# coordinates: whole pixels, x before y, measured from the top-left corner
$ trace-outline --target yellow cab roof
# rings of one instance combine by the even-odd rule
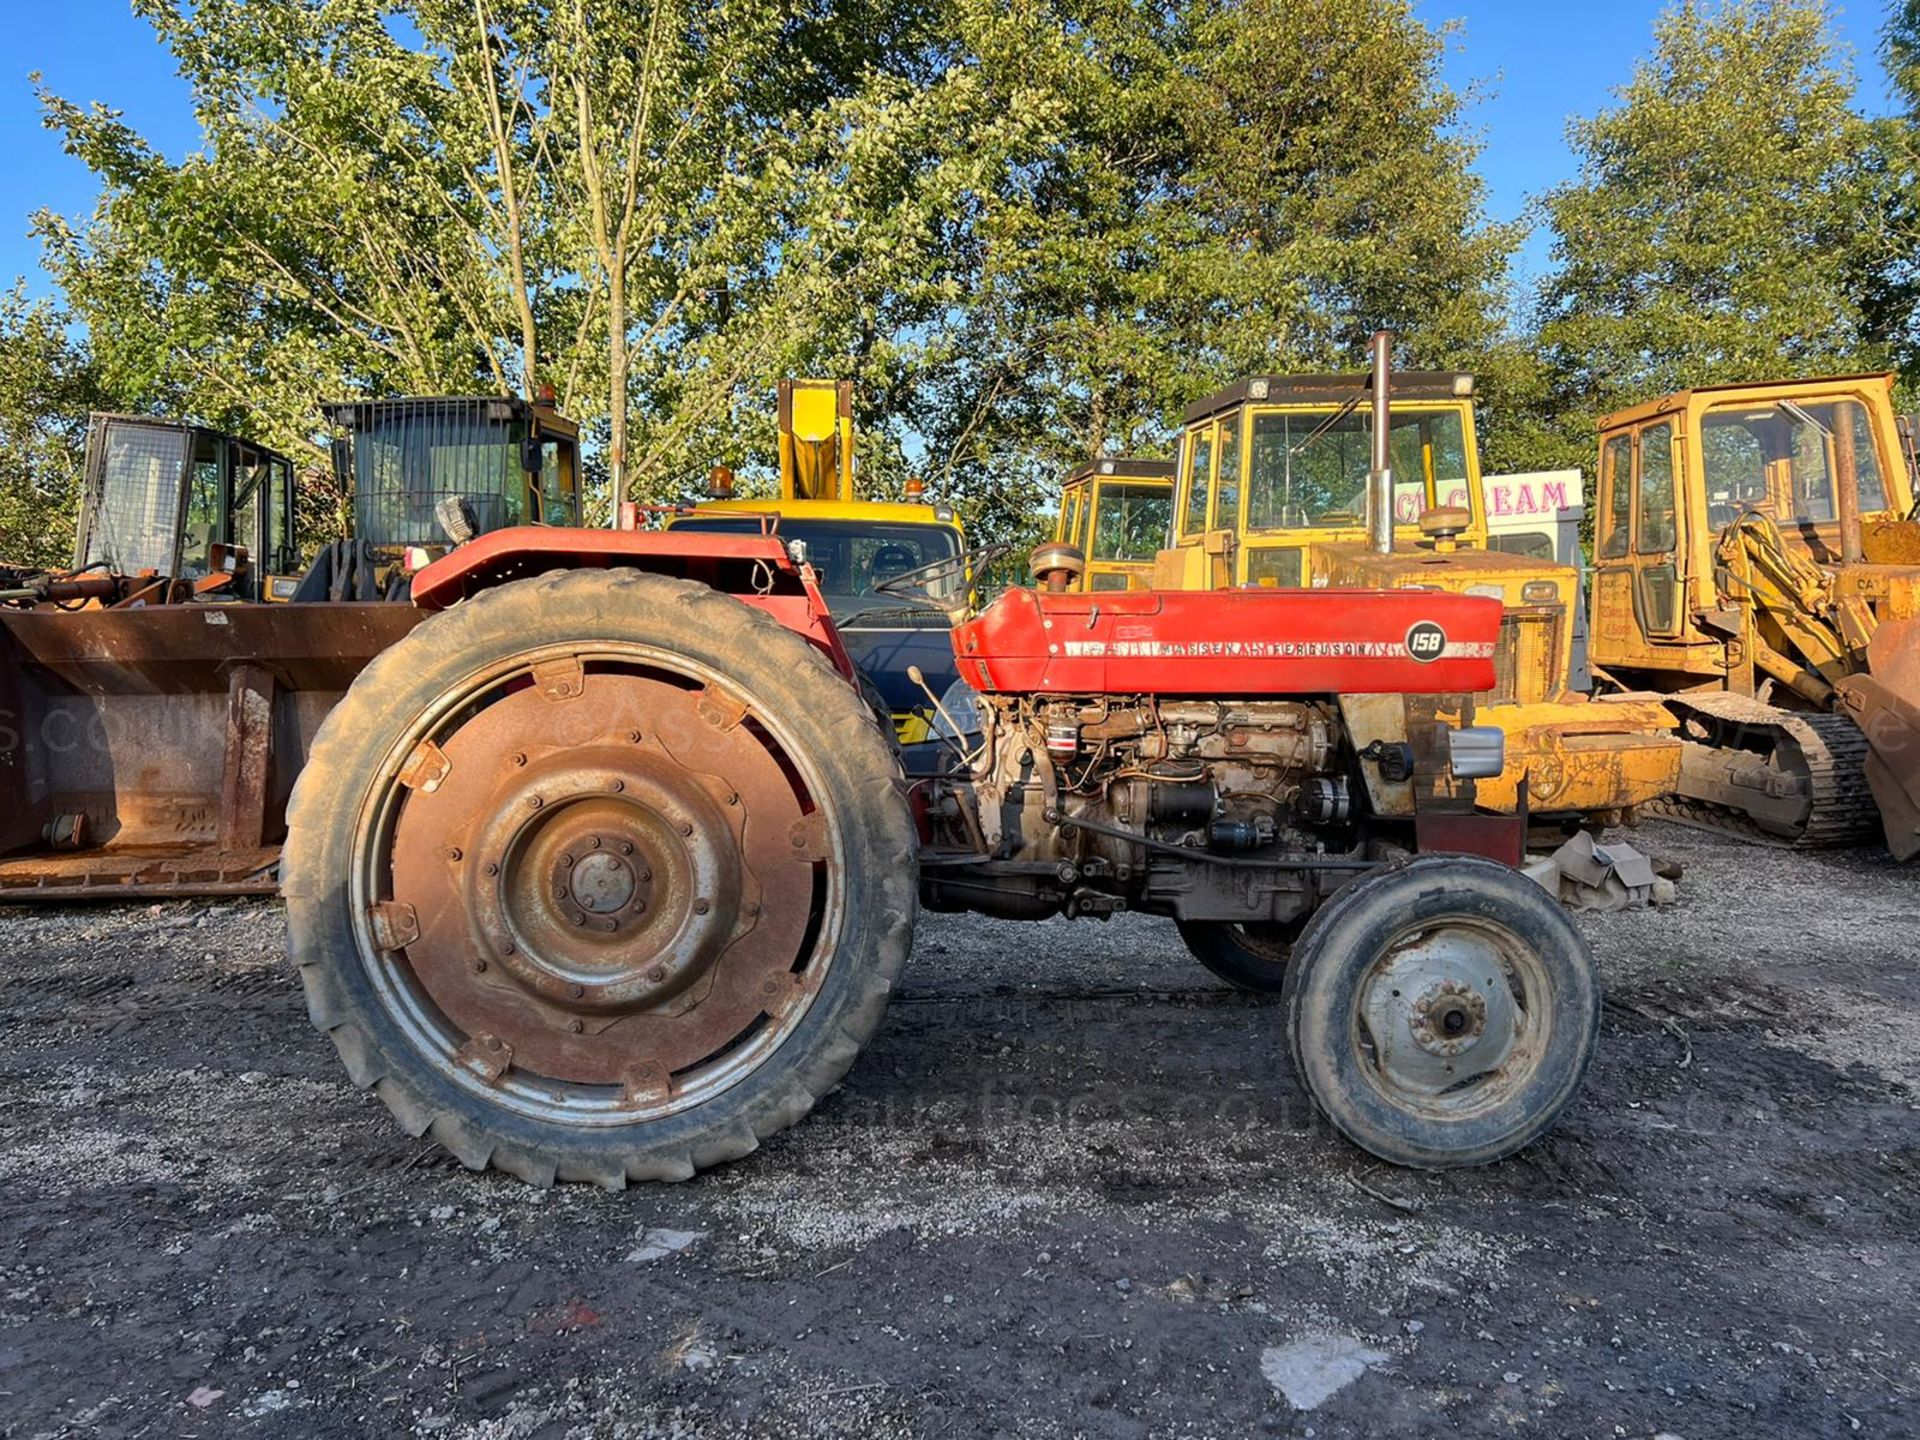
[[[1756,404],[1769,397],[1797,398],[1806,394],[1839,387],[1856,387],[1875,382],[1891,386],[1896,377],[1890,372],[1863,372],[1852,374],[1720,383],[1683,389],[1600,417],[1595,428],[1605,431],[1684,410],[1697,399],[1709,402],[1725,395],[1750,395]]]

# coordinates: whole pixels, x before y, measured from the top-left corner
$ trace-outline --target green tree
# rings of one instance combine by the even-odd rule
[[[1598,412],[1688,385],[1884,364],[1883,332],[1862,299],[1861,277],[1891,252],[1876,133],[1854,108],[1854,78],[1829,38],[1834,20],[1824,0],[1733,0],[1708,8],[1686,0],[1656,22],[1654,51],[1619,93],[1619,105],[1569,127],[1580,175],[1545,197],[1556,269],[1544,288],[1540,339],[1567,431],[1584,437]]]
[[[1399,0],[1197,0],[1171,7],[1136,0],[1062,0],[980,12],[963,37],[1008,109],[1041,115],[999,186],[978,198],[966,313],[957,319],[948,365],[934,368],[925,425],[935,466],[1016,503],[1089,454],[1163,447],[1185,404],[1241,373],[1359,366],[1369,332],[1384,324],[1401,332],[1404,362],[1472,366],[1499,343],[1502,281],[1517,231],[1486,222],[1473,142],[1460,131],[1460,102],[1439,77],[1443,40]]]
[[[1920,0],[1896,0],[1890,7],[1884,38],[1884,56],[1895,95],[1902,108],[1897,113],[1875,123],[1882,173],[1888,244],[1878,263],[1870,266],[1863,283],[1867,311],[1878,335],[1891,347],[1909,390],[1920,389]]]
[[[48,301],[28,299],[23,282],[0,294],[0,450],[7,458],[5,475],[0,478],[0,564],[53,568],[71,563],[88,414],[107,402],[85,348],[69,334],[68,318]]]

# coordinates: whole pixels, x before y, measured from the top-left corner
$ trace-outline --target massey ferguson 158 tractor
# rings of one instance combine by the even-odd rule
[[[965,702],[941,705],[951,761],[941,774],[906,780],[890,728],[863,696],[813,572],[776,534],[520,528],[476,537],[415,576],[413,602],[430,615],[368,666],[323,724],[291,801],[283,874],[290,938],[316,1024],[412,1134],[430,1134],[471,1168],[494,1166],[535,1183],[681,1178],[744,1154],[800,1117],[844,1075],[875,1028],[907,956],[919,907],[1029,918],[1139,910],[1252,934],[1300,931],[1284,963],[1283,1030],[1301,1084],[1341,1133],[1382,1159],[1427,1168],[1492,1161],[1543,1134],[1576,1092],[1598,1033],[1599,994],[1580,935],[1544,890],[1487,854],[1512,854],[1513,820],[1474,813],[1473,781],[1502,769],[1500,732],[1440,721],[1493,684],[1500,601],[1431,590],[1070,593],[1046,546],[1036,557],[1042,588],[1013,590],[953,631]]]

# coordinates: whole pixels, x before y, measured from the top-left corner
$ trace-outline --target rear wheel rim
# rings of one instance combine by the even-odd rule
[[[359,961],[391,1019],[432,1068],[462,1090],[530,1120],[601,1129],[666,1118],[703,1104],[760,1068],[804,1020],[824,986],[846,917],[839,805],[789,726],[711,665],[643,644],[600,642],[528,651],[469,674],[426,707],[386,755],[356,827],[349,893]]]
[[[1540,1075],[1552,1048],[1553,981],[1542,955],[1516,932],[1492,919],[1459,917],[1408,927],[1398,932],[1367,966],[1354,992],[1349,1044],[1370,1088],[1394,1108],[1424,1121],[1450,1123],[1474,1120],[1520,1101]]]

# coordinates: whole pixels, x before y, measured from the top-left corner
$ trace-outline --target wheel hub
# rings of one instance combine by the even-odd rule
[[[700,690],[639,675],[590,673],[568,699],[538,685],[517,689],[463,720],[441,745],[434,787],[411,790],[393,845],[391,900],[417,922],[418,937],[404,944],[410,972],[458,1034],[501,1042],[515,1074],[539,1074],[572,1086],[617,1086],[628,1113],[683,1103],[695,1074],[724,1073],[728,1058],[752,1038],[791,1024],[817,990],[823,972],[807,962],[819,933],[809,923],[820,893],[821,843],[796,794],[792,770],[769,746],[768,735]]]
[[[1375,1070],[1389,1085],[1422,1094],[1439,1094],[1501,1067],[1514,1050],[1519,1005],[1497,949],[1472,932],[1448,928],[1421,933],[1392,951],[1374,966],[1363,984],[1361,1015],[1372,1042]]]
[[[733,830],[693,776],[617,751],[566,751],[517,769],[486,807],[490,817],[471,848],[477,937],[491,959],[538,998],[599,1015],[660,1004],[696,985],[733,935],[744,878]]]
[[[610,928],[617,928],[617,915],[635,903],[640,884],[634,865],[621,855],[603,848],[603,837],[595,836],[589,841],[593,853],[576,863],[570,853],[563,853],[553,882],[556,903],[565,904],[570,898],[587,914],[609,918]],[[637,908],[644,914],[645,900],[640,898]],[[629,851],[631,847],[622,842],[622,848]],[[583,916],[575,923],[585,923]]]

